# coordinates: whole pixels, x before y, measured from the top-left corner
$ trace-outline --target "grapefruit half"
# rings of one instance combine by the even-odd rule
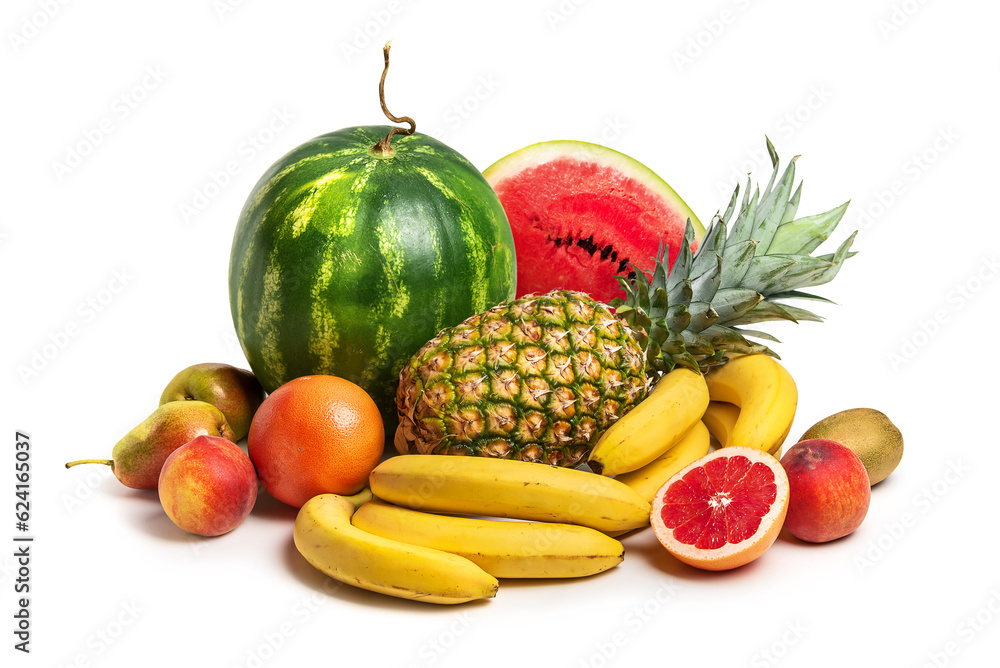
[[[739,567],[756,559],[770,547],[778,536],[788,508],[789,490],[788,479],[779,461],[772,456],[755,448],[734,446],[712,452],[684,468],[662,486],[654,498],[651,510],[651,524],[658,539],[671,554],[682,562],[705,570],[725,570]]]
[[[625,294],[615,277],[634,275],[633,264],[651,274],[661,240],[668,246],[667,258],[671,267],[679,251],[687,219],[691,220],[698,241],[705,230],[691,209],[666,182],[646,166],[631,157],[598,144],[565,140],[537,143],[521,149],[495,162],[483,172],[501,201],[513,233],[517,263],[517,296],[563,289],[582,291],[605,303]]]

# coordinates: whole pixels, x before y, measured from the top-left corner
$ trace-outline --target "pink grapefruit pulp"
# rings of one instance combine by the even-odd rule
[[[788,479],[780,463],[772,456],[755,448],[735,446],[718,450],[696,461],[673,476],[655,495],[651,510],[651,523],[658,539],[670,553],[684,563],[707,570],[725,570],[741,566],[757,558],[771,546],[779,533],[788,508],[789,490]]]

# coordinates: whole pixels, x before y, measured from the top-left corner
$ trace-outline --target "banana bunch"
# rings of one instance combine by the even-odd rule
[[[688,465],[708,454],[710,447],[710,432],[705,423],[698,421],[683,435],[679,441],[663,454],[652,462],[638,469],[618,475],[616,479],[630,487],[645,499],[651,501],[663,484]]]
[[[624,549],[620,542],[599,531],[583,526],[545,522],[517,522],[436,514],[404,508],[375,499],[359,507],[351,521],[354,526],[371,534],[458,555],[467,559],[492,576],[498,578],[565,578],[589,576],[610,569],[623,561]]]
[[[587,463],[594,472],[608,476],[633,471],[652,462],[669,450],[701,419],[710,401],[710,394],[705,378],[701,373],[684,368],[678,368],[661,378],[643,401],[604,432],[592,450]]]
[[[790,374],[772,357],[762,354],[736,356],[723,365],[712,369],[704,376],[713,402],[726,402],[739,407],[738,418],[726,435],[725,445],[739,445],[753,447],[774,454],[780,449],[791,428],[796,410],[798,397],[796,385]]]
[[[644,498],[653,498],[648,492],[656,480],[666,482],[681,466],[674,469],[673,462],[683,461],[697,452],[707,453],[707,441],[709,432],[722,446],[737,445],[753,447],[774,454],[780,449],[791,428],[797,404],[797,388],[791,376],[774,358],[764,354],[732,356],[726,364],[715,367],[704,375],[680,367],[661,377],[648,397],[604,432],[593,449],[588,462],[593,470],[606,476],[612,476],[636,488]]]
[[[607,532],[632,530],[648,523],[649,503],[631,488],[612,478],[594,475],[587,471],[514,460],[446,455],[400,455],[388,459],[375,468],[368,479],[375,497],[399,506],[432,512],[498,517],[580,525]]]
[[[351,519],[359,504],[371,499],[370,491],[354,497],[345,497],[333,494],[322,494],[312,498],[301,507],[294,524],[293,538],[296,548],[314,567],[339,581],[373,591],[404,598],[442,604],[453,604],[494,597],[498,588],[498,581],[471,561],[461,556],[368,533],[352,525]]]
[[[647,525],[651,505],[627,484],[588,472],[519,461],[444,455],[400,455],[384,461],[371,473],[368,493],[346,498],[328,493],[313,498],[302,507],[295,521],[294,540],[298,551],[315,567],[341,582],[402,598],[444,604],[457,603],[493,597],[498,589],[498,578],[571,578],[592,575],[614,567],[623,560],[624,546],[605,532],[622,532]],[[502,521],[491,517],[529,521]],[[478,516],[459,517],[442,513]]]
[[[733,429],[738,420],[740,413],[740,407],[723,401],[711,401],[702,419],[712,438],[716,440],[720,447],[728,447]]]

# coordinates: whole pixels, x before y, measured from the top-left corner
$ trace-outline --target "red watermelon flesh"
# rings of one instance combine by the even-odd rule
[[[633,264],[650,273],[661,240],[669,246],[668,257],[671,267],[678,253],[687,220],[691,218],[698,240],[705,231],[697,217],[669,185],[641,163],[617,151],[591,143],[571,141],[551,141],[528,146],[494,163],[483,173],[499,197],[511,225],[517,259],[517,296],[560,289],[580,290],[605,303],[624,293],[614,276],[634,276]]]

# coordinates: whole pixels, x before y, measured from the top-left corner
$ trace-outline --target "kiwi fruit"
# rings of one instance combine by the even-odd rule
[[[870,483],[874,485],[888,477],[898,465],[903,455],[903,438],[899,429],[880,411],[870,408],[854,408],[839,412],[821,420],[807,430],[799,440],[821,438],[835,441],[849,448],[859,456],[869,475]]]

